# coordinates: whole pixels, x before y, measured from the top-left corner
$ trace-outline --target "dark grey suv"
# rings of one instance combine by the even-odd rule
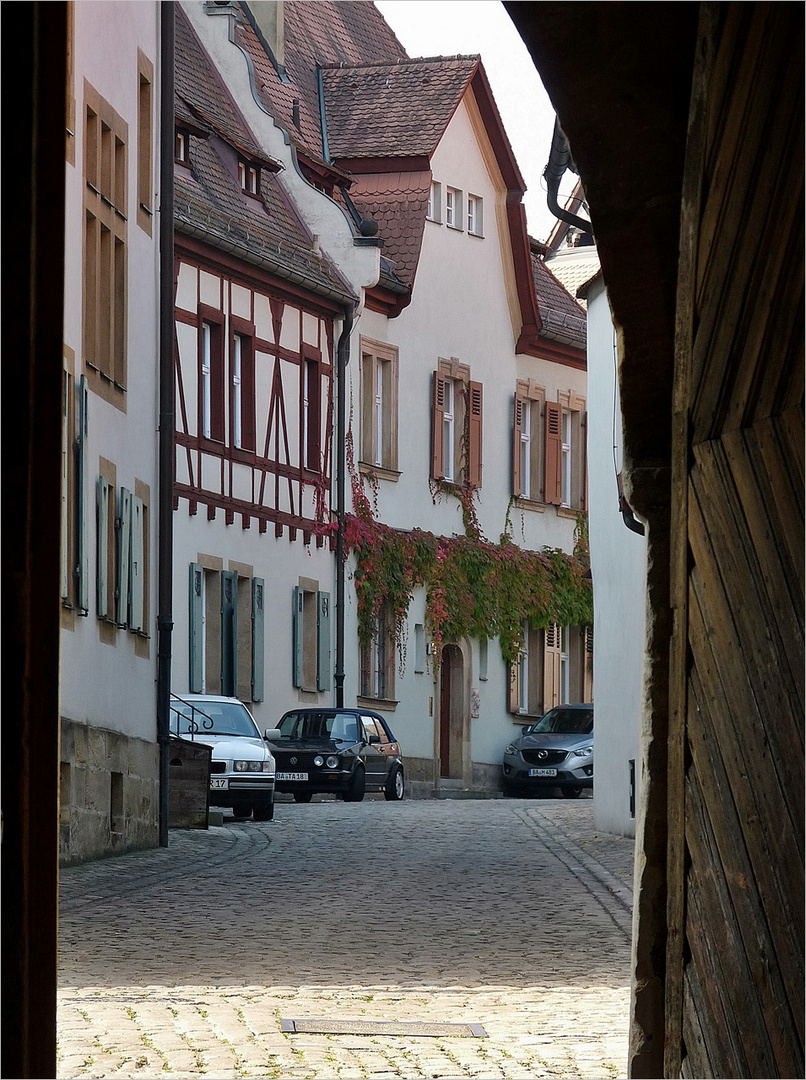
[[[584,788],[593,788],[594,755],[593,750],[593,704],[565,704],[549,710],[539,721],[522,729],[522,734],[507,745],[503,758],[503,789],[505,795],[523,794],[558,787],[566,798],[578,798]]]
[[[386,722],[380,715],[360,708],[349,709],[311,707],[294,709],[286,713],[277,724],[280,737],[270,742],[276,762],[276,791],[291,793],[297,802],[309,802],[315,793],[333,793],[348,801],[361,801],[367,791],[383,792],[387,800],[401,800],[404,796],[404,769],[400,748]]]

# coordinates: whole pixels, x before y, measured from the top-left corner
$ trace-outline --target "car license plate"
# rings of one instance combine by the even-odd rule
[[[210,785],[211,790],[215,790],[228,789],[228,778],[211,778]]]
[[[557,768],[533,768],[528,770],[528,775],[534,777],[556,777],[557,773]]]
[[[281,781],[308,781],[308,772],[278,772],[276,775],[276,780]]]

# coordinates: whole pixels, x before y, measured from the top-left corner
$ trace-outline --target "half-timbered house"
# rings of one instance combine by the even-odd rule
[[[375,526],[402,535],[424,530],[438,540],[464,532],[462,499],[471,501],[481,538],[505,534],[522,549],[573,551],[587,502],[584,312],[531,251],[521,202],[524,187],[479,57],[410,59],[372,3],[181,5],[178,40],[176,204],[178,382],[175,535],[176,690],[221,690],[244,697],[267,724],[297,701],[359,702],[386,711],[405,749],[409,780],[425,786],[500,787],[500,755],[514,728],[558,701],[591,697],[589,639],[582,626],[524,627],[519,655],[506,664],[496,643],[479,634],[436,641],[425,582],[415,588],[404,620],[383,597],[368,628],[351,581],[361,574],[345,523],[365,497]],[[336,364],[336,339],[344,334],[343,364]]]

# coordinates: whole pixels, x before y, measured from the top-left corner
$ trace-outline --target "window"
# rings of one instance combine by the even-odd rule
[[[320,359],[318,351],[304,346],[305,352],[302,365],[302,461],[305,469],[318,472],[321,467],[320,455],[321,441],[321,382]]]
[[[203,438],[222,443],[225,439],[224,393],[223,314],[212,309],[201,308],[199,315],[200,322],[199,345],[199,430]]]
[[[115,564],[114,575],[109,571],[110,577],[114,582],[114,608],[108,595],[105,614],[100,611],[100,579],[99,584],[99,617],[114,619],[121,628],[125,628],[147,637],[148,615],[149,548],[149,487],[135,480],[135,493],[123,486],[119,490],[115,528]],[[112,503],[113,495],[111,487],[106,497]],[[102,553],[99,547],[99,565]],[[107,536],[110,547],[113,541]],[[108,567],[112,557],[110,551]]]
[[[377,616],[371,639],[360,646],[360,697],[381,700],[392,700],[394,696],[394,664],[395,656],[394,623],[389,610],[385,605]]]
[[[256,446],[255,393],[254,339],[254,326],[233,316],[230,321],[233,332],[231,340],[230,371],[231,390],[230,395],[230,434],[233,447],[254,453]]]
[[[587,509],[586,426],[585,401],[572,392],[558,394],[559,402],[545,402],[545,502],[576,511]]]
[[[127,125],[89,84],[85,82],[84,235],[83,351],[85,364],[108,386],[122,392],[126,385],[126,328],[127,262],[126,239],[127,213]]]
[[[426,212],[427,219],[440,223],[442,219],[441,192],[441,184],[433,180],[430,186]]]
[[[264,579],[251,576],[251,568],[224,570],[222,560],[207,556],[202,563],[191,563],[189,569],[189,652],[188,684],[190,693],[219,693],[254,701],[264,700]]]
[[[361,343],[362,417],[361,440],[361,462],[371,467],[396,471],[398,462],[397,429],[398,415],[398,351],[394,347],[362,339]]]
[[[242,190],[250,194],[257,195],[259,191],[259,168],[253,164],[243,160],[239,160],[238,167],[238,172],[239,180]]]
[[[96,481],[97,504],[96,587],[97,617],[111,622],[115,620],[115,592],[117,585],[116,569],[117,561],[117,545],[116,526],[117,512],[114,467],[111,463],[101,460],[101,472]]]
[[[531,380],[517,382],[514,401],[513,434],[512,491],[516,498],[535,502],[543,500],[544,477],[543,472],[544,447],[542,436],[542,415],[545,391]]]
[[[189,151],[190,143],[190,136],[188,132],[178,129],[175,133],[174,155],[176,161],[184,163],[189,163],[190,159]]]
[[[433,377],[432,406],[432,449],[431,478],[456,483],[466,483],[480,488],[482,480],[482,433],[483,403],[482,384],[471,381],[469,367],[452,358],[440,361],[439,366]]]
[[[467,230],[470,235],[483,236],[483,201],[480,197],[473,195],[468,195],[467,202]]]
[[[462,229],[463,214],[462,207],[462,192],[454,188],[446,188],[445,221],[447,226],[458,230]]]
[[[138,143],[137,147],[138,163],[137,185],[138,189],[138,207],[137,216],[138,224],[150,236],[152,231],[153,199],[152,163],[153,159],[152,145],[153,135],[152,110],[153,96],[153,64],[138,48],[138,69],[139,73],[138,94]]]
[[[517,662],[510,667],[509,697],[508,706],[510,713],[517,715],[539,716],[558,704],[592,700],[591,658],[587,650],[588,633],[585,627],[561,626],[551,622],[544,630],[537,630],[524,623],[522,630],[523,637]]]
[[[60,574],[62,603],[67,607],[74,606],[75,590],[77,500],[76,467],[77,459],[75,430],[76,414],[72,351],[65,356],[62,378],[62,437],[61,482]]]
[[[317,581],[301,578],[300,584],[293,589],[293,620],[292,639],[293,667],[293,685],[303,690],[315,692],[330,690],[330,594],[319,590]]]

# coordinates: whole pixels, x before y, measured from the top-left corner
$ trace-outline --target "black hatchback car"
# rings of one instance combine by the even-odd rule
[[[584,788],[593,788],[594,757],[593,738],[594,713],[593,704],[562,704],[550,710],[536,723],[522,729],[522,735],[507,745],[503,758],[503,789],[505,795],[515,795],[558,787],[566,798],[578,798]]]
[[[362,801],[366,792],[383,792],[387,800],[401,800],[404,796],[404,769],[400,747],[384,719],[376,713],[362,709],[310,707],[294,709],[286,713],[277,724],[281,738],[272,740],[271,746],[276,762],[276,791],[292,794],[295,802],[309,802],[315,793],[336,793],[345,801]]]

